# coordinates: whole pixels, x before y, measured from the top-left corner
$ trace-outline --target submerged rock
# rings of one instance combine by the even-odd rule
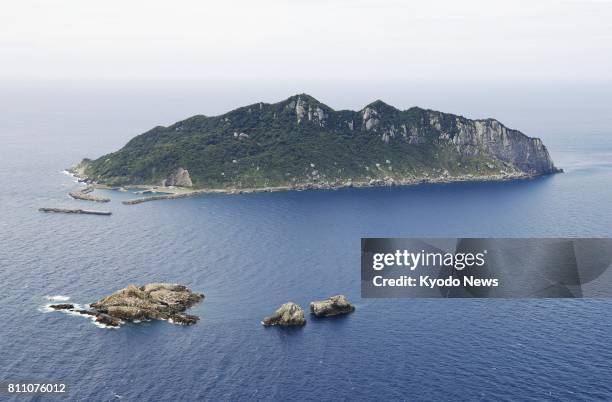
[[[181,313],[203,299],[204,295],[200,293],[191,292],[186,286],[166,283],[152,283],[139,287],[131,285],[89,305],[98,312],[119,320],[130,321],[138,321],[156,319],[166,319],[176,323],[185,324],[194,324],[199,318],[195,316]]]
[[[261,323],[265,326],[272,326],[276,325],[283,326],[298,326],[305,325],[306,321],[304,317],[304,310],[298,305],[292,302],[288,302],[280,306],[273,315],[265,318]]]
[[[355,307],[350,303],[348,301],[344,295],[337,295],[329,298],[325,300],[318,301],[314,301],[310,303],[310,307],[311,313],[318,317],[326,317],[333,316],[350,313],[354,311]]]

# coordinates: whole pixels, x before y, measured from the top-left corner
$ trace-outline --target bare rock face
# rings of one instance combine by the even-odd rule
[[[163,186],[193,187],[192,179],[190,178],[188,170],[179,167],[166,178],[162,183]]]
[[[348,302],[347,298],[343,295],[337,295],[329,298],[325,300],[318,301],[314,301],[310,303],[310,307],[311,313],[318,317],[326,317],[339,315],[343,314],[347,314],[352,312],[356,309],[352,304]]]
[[[467,156],[489,155],[509,164],[514,168],[526,173],[536,175],[554,173],[563,171],[555,167],[547,149],[539,138],[531,138],[518,131],[507,128],[498,121],[493,119],[479,120],[471,120],[458,116],[449,116],[439,112],[429,111],[429,123],[431,127],[440,132],[439,139],[451,142],[460,154]]]
[[[365,130],[369,131],[376,127],[380,122],[379,118],[377,117],[379,116],[378,112],[374,109],[370,107],[366,107],[363,111],[363,116],[362,114],[363,120],[363,124],[365,128]]]
[[[262,321],[262,325],[267,326],[272,326],[276,325],[283,326],[298,326],[305,325],[306,321],[304,317],[304,310],[298,305],[292,302],[284,303],[272,316],[267,317]]]
[[[185,310],[203,299],[204,294],[191,292],[188,288],[182,285],[163,283],[153,283],[138,287],[131,285],[108,296],[90,305],[95,310],[121,320],[130,321],[137,321],[155,319],[167,319],[177,323],[193,324],[197,321],[199,317],[182,314]]]

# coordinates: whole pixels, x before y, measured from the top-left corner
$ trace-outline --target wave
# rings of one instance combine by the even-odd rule
[[[59,310],[54,309],[49,307],[55,303],[48,303],[44,305],[39,307],[38,311],[43,313],[58,312],[74,316],[89,318],[96,327],[106,329],[118,329],[120,326],[111,326],[100,323],[96,321],[96,316],[81,313],[76,310],[84,310],[88,307],[76,303],[72,303],[74,307],[72,310],[65,309]],[[45,296],[50,300],[58,300],[65,301],[70,298],[66,296],[58,296],[61,297],[66,297],[66,299],[52,299],[52,297],[59,297],[57,296]]]
[[[104,329],[118,329],[121,327],[119,326],[111,326],[100,323],[96,321],[95,322],[95,317],[91,316],[91,320],[96,327]]]
[[[49,295],[45,295],[44,298],[50,301],[66,301],[70,300],[70,296],[60,295],[52,295],[54,296]]]

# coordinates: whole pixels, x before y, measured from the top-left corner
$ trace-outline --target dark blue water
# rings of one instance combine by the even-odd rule
[[[42,206],[92,207],[87,202],[71,200],[66,193],[77,185],[62,170],[84,156],[95,156],[121,145],[131,128],[116,121],[104,125],[81,120],[46,117],[35,124],[26,119],[2,125],[0,155],[0,284],[0,380],[66,381],[70,386],[70,398],[77,400],[477,400],[612,400],[612,302],[603,300],[366,300],[360,298],[360,237],[565,236],[612,236],[612,141],[605,134],[545,138],[555,162],[567,173],[521,182],[477,184],[424,185],[415,187],[238,195],[220,195],[126,206],[119,203],[131,195],[105,191],[114,201],[96,207],[112,209],[112,217],[42,214],[35,210]],[[114,330],[96,327],[86,318],[42,310],[51,295],[69,296],[71,302],[88,303],[130,283],[140,284],[156,281],[180,282],[206,294],[205,301],[191,311],[202,318],[198,325],[187,327],[161,322],[133,324]],[[311,300],[344,292],[357,306],[355,314],[335,320],[310,320],[304,328],[296,330],[263,329],[260,320],[289,299],[305,307]]]

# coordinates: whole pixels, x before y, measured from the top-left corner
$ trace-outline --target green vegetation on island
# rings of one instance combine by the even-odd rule
[[[257,103],[215,117],[195,116],[166,127],[157,127],[132,139],[122,149],[93,160],[85,159],[71,170],[84,180],[111,186],[138,185],[154,185],[191,187],[195,189],[254,189],[268,187],[304,188],[355,185],[403,184],[424,181],[480,180],[528,177],[557,172],[546,148],[538,138],[531,138],[492,119],[472,120],[463,117],[415,107],[402,111],[380,101],[373,102],[360,111],[336,111],[304,93],[275,104]]]

